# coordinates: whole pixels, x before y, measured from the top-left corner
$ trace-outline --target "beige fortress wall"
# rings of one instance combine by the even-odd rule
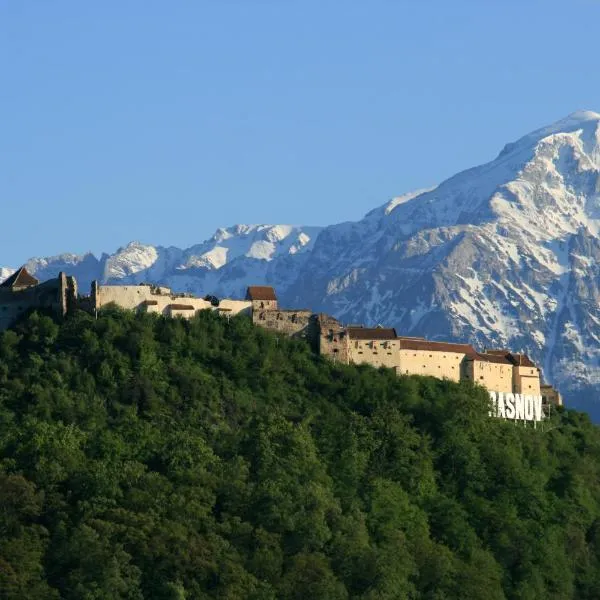
[[[132,310],[142,310],[149,313],[155,313],[173,316],[191,317],[199,310],[210,309],[233,315],[250,313],[252,304],[250,301],[222,299],[218,307],[214,307],[210,302],[200,298],[183,296],[172,294],[169,288],[155,288],[147,285],[127,286],[96,285],[93,289],[92,296],[94,308],[99,309],[109,304],[113,303],[122,308]],[[170,305],[181,306],[190,306],[193,308],[175,308]]]
[[[369,364],[377,368],[380,367],[397,368],[399,364],[399,356],[400,344],[399,340],[356,340],[350,338],[348,346],[348,355],[350,363],[359,364]]]
[[[465,353],[431,350],[424,350],[404,349],[399,350],[399,364],[397,370],[398,374],[424,375],[442,378],[446,378],[456,382],[460,381],[462,373],[462,365],[465,358]]]
[[[513,392],[513,365],[509,363],[493,362],[477,359],[467,360],[465,372],[465,377],[485,387],[491,391],[502,392],[506,393]]]
[[[241,314],[245,315],[250,316],[252,312],[252,301],[243,300],[221,299],[219,306],[217,309],[223,312],[228,312],[233,315],[237,315]]]
[[[513,392],[518,393],[536,395],[541,395],[540,379],[538,367],[522,366],[513,366]]]

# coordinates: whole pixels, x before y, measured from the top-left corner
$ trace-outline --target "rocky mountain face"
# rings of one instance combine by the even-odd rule
[[[275,285],[283,304],[328,312],[347,322],[394,325],[402,334],[472,342],[479,347],[505,347],[529,353],[543,369],[546,380],[558,386],[570,404],[587,410],[600,420],[600,142],[600,114],[581,111],[506,146],[494,161],[456,175],[436,187],[398,197],[367,214],[361,221],[335,225],[325,228],[280,226],[239,226],[218,230],[210,240],[186,250],[133,243],[111,255],[64,255],[50,259],[32,259],[26,266],[42,279],[63,270],[75,275],[86,292],[92,279],[120,283],[148,281],[166,284],[177,290],[240,297],[248,283]]]

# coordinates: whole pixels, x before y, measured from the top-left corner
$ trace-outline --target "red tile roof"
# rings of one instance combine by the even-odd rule
[[[273,287],[269,286],[249,286],[247,289],[246,299],[251,300],[275,301],[277,300],[275,292]]]
[[[0,285],[0,287],[11,287],[9,288],[18,287],[25,287],[34,286],[39,284],[39,280],[29,274],[25,267],[21,267]]]

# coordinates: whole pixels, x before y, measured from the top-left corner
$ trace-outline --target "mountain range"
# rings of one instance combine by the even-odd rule
[[[133,242],[111,254],[70,254],[29,260],[25,266],[40,279],[52,277],[62,270],[76,276],[84,293],[94,278],[106,283],[155,282],[195,294],[240,297],[248,284],[266,284],[276,286],[282,305],[332,313],[344,322],[391,325],[404,335],[424,336],[431,339],[469,341],[481,348],[505,348],[526,352],[541,366],[545,380],[559,387],[568,404],[588,411],[598,421],[600,416],[600,113],[580,111],[505,146],[494,160],[451,177],[436,187],[399,196],[368,213],[362,220],[321,227],[278,225],[238,225],[217,231],[209,240],[186,249],[150,245]],[[8,276],[13,269],[0,269],[0,278]]]

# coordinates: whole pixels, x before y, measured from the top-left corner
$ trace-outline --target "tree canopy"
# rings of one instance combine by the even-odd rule
[[[0,335],[0,598],[13,599],[298,599],[595,599],[600,588],[600,433],[585,414],[559,409],[542,430],[488,417],[487,392],[469,383],[395,374],[390,370],[334,364],[313,354],[307,344],[254,327],[246,317],[225,319],[207,310],[188,321],[107,309],[95,319],[82,311],[61,323],[36,312]]]

